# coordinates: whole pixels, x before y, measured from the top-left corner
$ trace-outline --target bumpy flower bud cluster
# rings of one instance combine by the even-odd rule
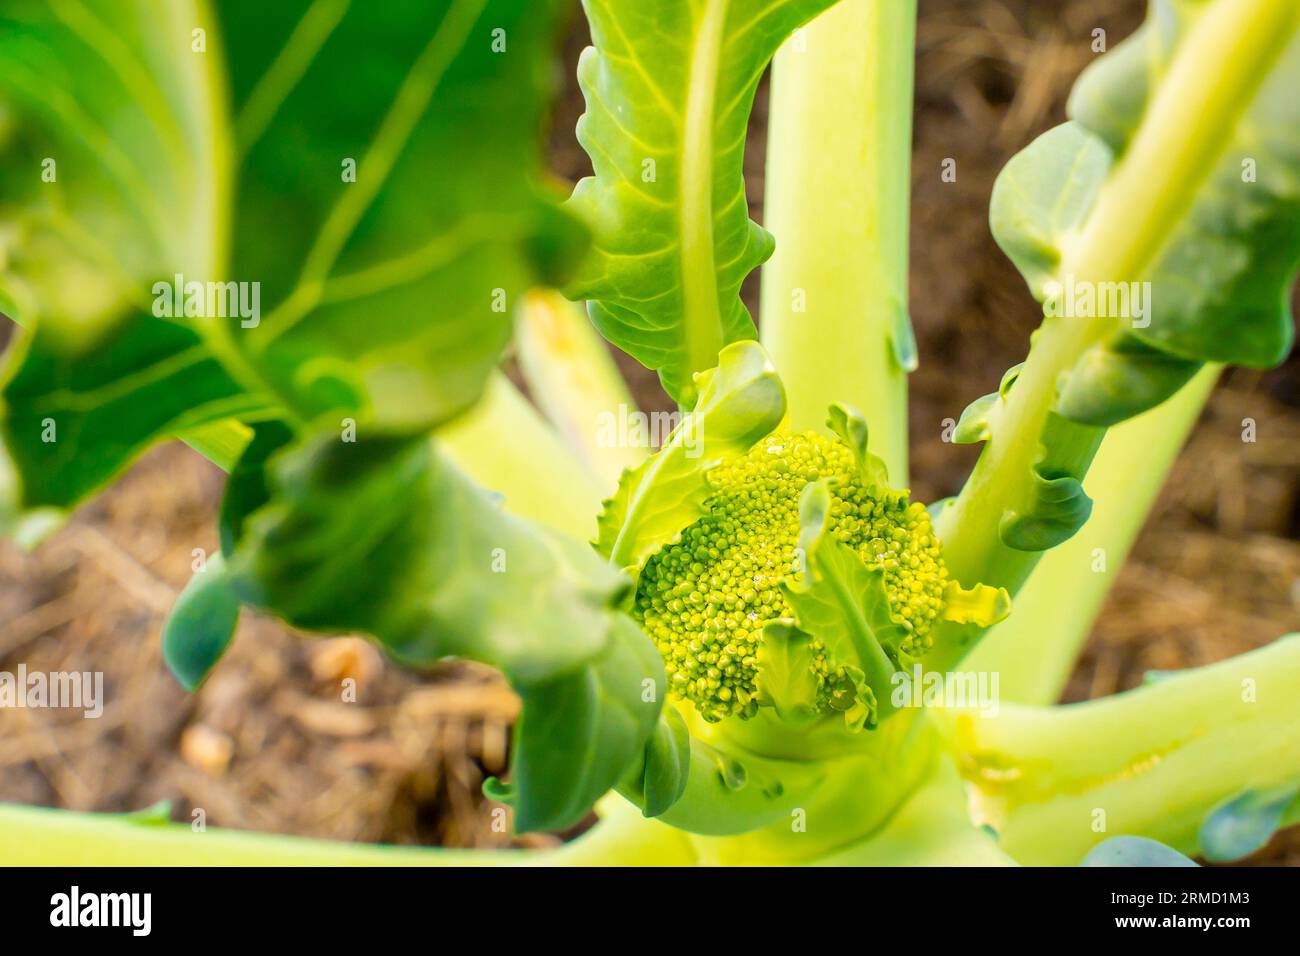
[[[779,586],[781,579],[796,572],[800,493],[809,482],[828,477],[833,497],[831,516],[834,536],[857,552],[869,568],[882,570],[894,617],[910,630],[899,650],[916,656],[927,650],[931,626],[943,610],[947,572],[925,507],[908,501],[906,493],[864,487],[853,452],[840,442],[810,432],[772,435],[745,455],[715,468],[708,477],[716,492],[709,501],[709,514],[684,530],[679,542],[665,548],[648,561],[639,580],[634,613],[663,656],[672,693],[693,702],[706,720],[715,721],[728,716],[753,717],[758,708],[756,680],[763,625],[772,620],[794,616]],[[815,671],[827,706],[838,683],[836,662],[828,661],[820,642],[814,644]]]

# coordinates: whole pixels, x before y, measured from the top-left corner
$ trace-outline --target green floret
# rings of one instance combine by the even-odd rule
[[[898,650],[916,657],[928,649],[930,629],[944,609],[948,575],[925,507],[909,502],[907,493],[865,485],[853,452],[841,442],[811,432],[773,435],[744,455],[718,466],[708,474],[714,493],[708,503],[709,512],[648,561],[639,579],[634,614],[663,655],[672,693],[693,702],[705,720],[755,716],[760,702],[757,681],[763,629],[769,622],[794,616],[779,583],[798,574],[799,494],[809,483],[826,477],[832,490],[833,535],[856,553],[869,568],[883,572],[892,615],[908,631]],[[843,667],[827,658],[824,647],[815,639],[812,648],[820,709],[837,710],[834,694],[844,685]]]

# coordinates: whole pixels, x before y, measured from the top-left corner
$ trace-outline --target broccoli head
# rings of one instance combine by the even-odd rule
[[[777,433],[759,442],[748,453],[718,465],[707,475],[712,491],[706,515],[685,529],[677,540],[650,558],[640,575],[633,613],[663,655],[672,694],[692,702],[705,720],[755,716],[762,701],[758,678],[764,626],[795,616],[781,584],[800,578],[800,494],[809,483],[825,479],[831,490],[830,527],[835,538],[883,576],[891,617],[905,635],[892,651],[917,658],[929,648],[931,630],[944,611],[950,580],[925,506],[910,502],[907,491],[895,491],[865,476],[855,453],[840,441],[814,433]],[[831,660],[814,632],[811,648],[819,709],[834,711],[845,684],[844,663]]]

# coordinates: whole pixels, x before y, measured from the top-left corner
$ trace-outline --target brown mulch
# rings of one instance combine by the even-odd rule
[[[302,638],[272,621],[246,616],[230,653],[199,694],[185,695],[162,666],[157,639],[164,616],[190,573],[193,548],[215,548],[215,516],[223,476],[181,445],[148,453],[122,481],[32,555],[0,542],[0,669],[104,671],[108,706],[99,721],[49,709],[0,711],[0,801],[120,812],[171,799],[175,820],[202,806],[213,825],[344,839],[482,847],[504,844],[479,789],[485,776],[503,770],[516,700],[494,672],[458,663],[422,675],[399,671],[362,640]],[[1012,153],[1063,117],[1064,96],[1077,72],[1093,59],[1091,31],[1101,26],[1113,42],[1128,33],[1141,15],[1137,0],[925,0],[919,32],[913,194],[913,314],[923,365],[912,377],[913,491],[925,501],[956,492],[977,451],[940,441],[940,423],[995,385],[1004,369],[1022,358],[1038,312],[987,231],[987,203],[993,178]],[[1233,372],[1214,395],[1117,584],[1064,695],[1075,701],[1135,686],[1147,670],[1195,666],[1257,647],[1300,626],[1300,362],[1267,373]],[[573,180],[587,165],[570,132],[582,105],[571,87],[558,111],[551,161],[558,174]],[[760,94],[748,150],[751,197],[761,202],[765,100]],[[667,407],[651,375],[627,361],[623,363],[646,407]],[[1300,864],[1300,833],[1293,829],[1256,860]],[[957,158],[957,183],[940,182],[940,162]],[[1258,422],[1258,441],[1241,441],[1241,419]],[[571,65],[585,40],[579,22],[567,50]],[[356,680],[358,701],[342,702],[343,679]]]

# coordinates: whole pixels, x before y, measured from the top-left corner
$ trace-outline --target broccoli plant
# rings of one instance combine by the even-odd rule
[[[1052,707],[1107,587],[1224,364],[1268,367],[1286,356],[1294,334],[1287,302],[1300,258],[1300,9],[1298,0],[1153,0],[1146,24],[1079,77],[1065,122],[1010,161],[991,196],[991,229],[1044,311],[1026,359],[963,413],[951,437],[984,449],[957,497],[925,506],[907,492],[906,376],[918,361],[908,317],[907,255],[914,0],[583,0],[593,42],[577,66],[587,109],[575,132],[595,170],[564,199],[542,173],[542,126],[553,92],[562,0],[451,0],[406,4],[2,0],[0,17],[0,307],[20,326],[4,355],[0,524],[31,546],[156,442],[180,438],[230,473],[219,515],[220,545],[180,598],[161,637],[167,664],[192,689],[218,664],[243,613],[256,609],[310,632],[370,634],[398,662],[418,669],[455,656],[499,668],[523,701],[506,778],[487,783],[520,831],[563,831],[597,810],[598,823],[554,851],[489,853],[339,845],[24,808],[0,808],[4,862],[1072,864],[1241,857],[1300,814],[1300,638],[1103,699]],[[608,428],[634,406],[604,342],[653,369],[681,413],[654,453]],[[764,228],[750,220],[741,159],[758,83],[773,60]],[[764,262],[760,323],[741,301],[742,281]],[[498,369],[515,358],[534,402]],[[1111,571],[1091,573],[1097,548]]]

